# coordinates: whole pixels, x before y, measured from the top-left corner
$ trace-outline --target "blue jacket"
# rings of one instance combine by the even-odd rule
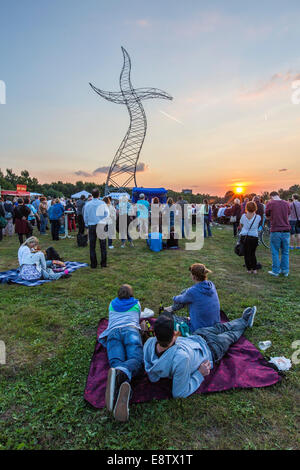
[[[144,357],[145,369],[151,382],[156,382],[161,378],[168,378],[172,379],[172,394],[174,398],[179,397],[185,398],[195,392],[199,387],[204,379],[202,375],[198,369],[204,361],[209,360],[213,368],[212,354],[205,340],[196,334],[187,338],[180,337],[176,339],[175,344],[164,352],[160,357],[157,356],[155,347],[157,342],[156,338],[151,338],[147,340],[144,346]]]
[[[188,305],[190,320],[190,327],[192,332],[199,328],[212,326],[216,323],[220,322],[220,304],[217,292],[214,284],[210,281],[203,281],[198,283],[197,283],[177,296],[173,297],[174,304],[184,304],[180,306],[181,309],[184,305]],[[177,310],[175,305],[174,310]]]
[[[61,203],[57,203],[51,206],[50,207],[48,211],[49,218],[50,222],[52,220],[58,220],[64,213],[64,208]]]

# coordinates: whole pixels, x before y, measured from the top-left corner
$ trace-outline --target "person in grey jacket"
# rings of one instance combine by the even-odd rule
[[[180,397],[185,398],[192,394],[197,390],[216,362],[219,362],[229,349],[230,345],[236,342],[242,335],[247,327],[252,327],[256,311],[256,307],[249,307],[245,309],[241,318],[225,323],[218,323],[211,327],[198,328],[193,335],[186,337],[178,337],[178,333],[174,331],[174,320],[172,314],[168,312],[160,314],[154,325],[155,337],[148,339],[144,346],[144,357],[145,369],[151,382],[156,382],[163,378],[168,378],[172,379],[172,394],[174,398]]]

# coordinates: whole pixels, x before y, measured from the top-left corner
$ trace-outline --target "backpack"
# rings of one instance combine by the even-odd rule
[[[77,243],[78,247],[86,247],[88,244],[88,235],[79,233],[77,235]]]

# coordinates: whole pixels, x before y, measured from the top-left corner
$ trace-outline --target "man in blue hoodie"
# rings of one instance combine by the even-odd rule
[[[60,218],[63,216],[64,212],[64,208],[60,202],[59,199],[56,199],[53,205],[51,205],[48,212],[49,218],[51,225],[51,229],[52,239],[58,241],[59,239]]]
[[[212,327],[198,329],[194,334],[188,337],[178,337],[178,332],[174,330],[174,320],[172,314],[169,312],[164,313],[159,316],[154,325],[155,337],[148,339],[144,346],[144,357],[145,369],[151,382],[156,382],[163,378],[167,378],[172,379],[172,394],[174,398],[185,398],[195,392],[213,367],[214,363],[219,362],[229,349],[230,345],[236,342],[242,335],[247,327],[252,327],[256,311],[256,307],[249,308],[245,309],[241,318],[225,323],[219,323]]]
[[[108,374],[105,399],[107,409],[113,412],[115,419],[119,421],[127,421],[129,417],[129,401],[131,392],[130,379],[139,373],[143,363],[143,349],[140,330],[140,319],[141,307],[139,301],[133,297],[133,290],[130,285],[124,284],[119,288],[118,295],[109,305],[109,320],[107,329],[100,335],[98,341],[107,348],[107,353],[109,361],[110,367]]]
[[[205,265],[198,263],[194,263],[189,269],[194,285],[173,298],[173,305],[164,309],[170,312],[174,312],[188,305],[189,313],[189,317],[188,322],[191,333],[199,328],[212,326],[220,322],[220,304],[217,292],[215,286],[212,282],[207,280],[207,276],[211,271],[206,268]]]

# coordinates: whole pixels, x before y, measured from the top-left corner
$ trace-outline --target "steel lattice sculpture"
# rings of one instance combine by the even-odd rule
[[[109,185],[121,190],[126,189],[134,179],[135,186],[137,186],[136,179],[136,175],[137,165],[143,143],[145,138],[147,126],[147,121],[144,109],[142,104],[142,100],[155,98],[159,98],[171,100],[174,99],[170,95],[160,89],[152,88],[140,88],[134,89],[132,85],[130,76],[131,70],[131,62],[130,57],[126,50],[122,47],[124,62],[119,81],[120,85],[120,92],[107,92],[96,88],[90,82],[90,85],[94,91],[107,100],[119,104],[126,104],[130,118],[130,124],[126,134],[121,143],[116,153],[109,170],[106,182],[105,194],[109,193]],[[120,179],[119,183],[115,180]]]

